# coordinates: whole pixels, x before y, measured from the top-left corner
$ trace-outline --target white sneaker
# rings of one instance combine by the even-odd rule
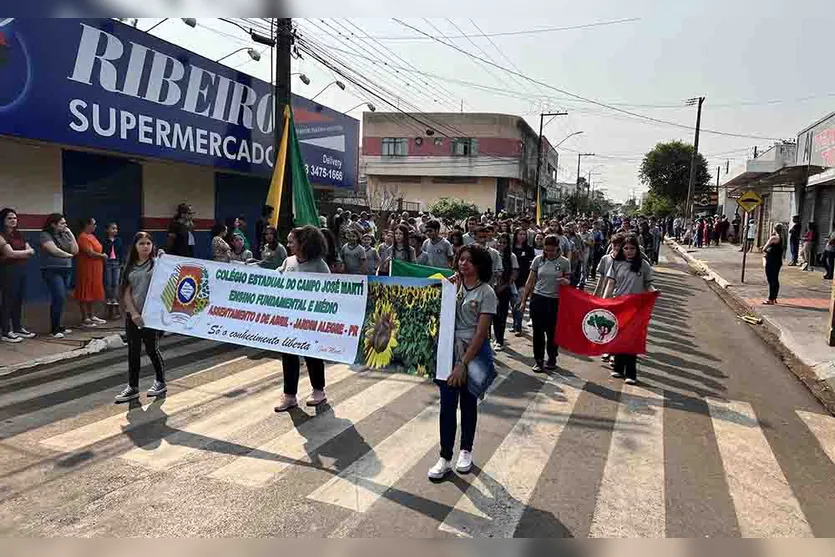
[[[471,470],[472,466],[472,451],[461,450],[459,454],[458,460],[456,466],[456,470],[460,473],[467,473]]]
[[[91,328],[96,327],[99,325],[91,319],[85,319],[82,324],[82,327]]]
[[[94,316],[94,317],[91,318],[91,321],[97,324],[106,324],[107,322],[106,320],[99,318]]]
[[[59,331],[52,333],[50,335],[51,338],[56,339],[61,339],[65,338],[65,334],[63,332]]]
[[[428,471],[428,477],[431,479],[438,480],[443,479],[446,475],[452,471],[451,461],[447,460],[441,457],[436,464]]]
[[[3,342],[14,343],[20,343],[24,339],[11,332],[8,333],[4,334],[0,338]]]
[[[624,382],[629,385],[637,385],[638,383],[639,382],[635,379],[631,378],[626,378]]]
[[[28,339],[34,338],[36,335],[35,333],[31,332],[24,328],[20,328],[19,330],[15,331],[14,330],[14,334],[21,338]]]

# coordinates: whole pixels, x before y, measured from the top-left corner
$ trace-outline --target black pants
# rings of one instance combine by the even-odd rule
[[[547,348],[548,362],[556,361],[558,350],[555,341],[555,332],[559,302],[559,298],[551,298],[535,294],[531,297],[530,312],[533,330],[533,350],[535,362],[542,362]]]
[[[823,255],[824,255],[824,260],[826,271],[825,278],[829,279],[833,279],[833,270],[835,270],[835,251],[825,251]]]
[[[22,306],[26,288],[26,268],[24,264],[12,263],[0,266],[0,292],[2,292],[2,300],[0,300],[0,331],[4,334],[11,332],[19,332],[22,328],[21,322]]]
[[[614,371],[623,375],[627,378],[637,379],[637,355],[631,354],[614,354]]]
[[[776,264],[766,264],[765,271],[766,276],[769,286],[769,294],[768,299],[773,301],[777,300],[779,292],[779,275],[781,267],[780,263]]]
[[[440,391],[440,433],[441,447],[440,456],[448,461],[452,459],[457,429],[457,411],[460,403],[461,415],[461,435],[460,446],[461,450],[472,451],[477,421],[477,399],[469,391],[466,386],[459,388],[450,387],[446,381],[437,381]]]
[[[509,287],[497,294],[498,302],[497,313],[492,323],[496,342],[503,345],[505,341],[505,334],[507,317],[509,312],[511,295],[510,287]]]
[[[284,384],[284,394],[292,396],[297,396],[300,371],[300,357],[292,354],[282,354],[282,361]],[[320,359],[305,357],[306,365],[311,384],[314,390],[324,390],[326,382],[325,383],[324,361]]]
[[[138,388],[140,371],[141,349],[143,342],[147,354],[151,361],[155,371],[156,380],[165,383],[164,362],[159,347],[159,331],[145,327],[141,329],[135,325],[128,314],[126,321],[126,332],[128,348],[129,387]]]

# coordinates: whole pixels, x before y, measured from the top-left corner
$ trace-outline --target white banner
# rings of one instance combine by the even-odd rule
[[[143,319],[147,327],[213,340],[350,364],[355,363],[366,310],[368,291],[367,277],[352,275],[329,275],[306,273],[282,273],[253,266],[246,266],[165,255],[155,261],[152,281],[143,311]]]

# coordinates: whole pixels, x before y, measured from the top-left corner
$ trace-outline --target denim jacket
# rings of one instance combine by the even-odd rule
[[[101,242],[102,246],[102,253],[103,253],[109,256],[111,249],[111,245],[113,246],[115,253],[117,261],[121,263],[124,262],[123,244],[121,238],[117,236],[112,241],[107,237],[103,238]]]

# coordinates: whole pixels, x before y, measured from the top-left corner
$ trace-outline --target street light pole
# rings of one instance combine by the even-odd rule
[[[555,116],[567,115],[567,112],[563,111],[562,112],[548,113],[540,113],[540,124],[538,137],[537,162],[535,176],[536,198],[536,219],[538,225],[541,220],[541,198],[540,175],[542,159],[542,147],[543,139],[544,117],[547,116],[557,117]]]
[[[577,177],[575,190],[579,193],[580,183],[580,170],[581,158],[585,156],[594,156],[594,153],[578,153],[577,173]]]
[[[700,97],[687,100],[687,105],[691,106],[698,103],[693,152],[691,160],[691,164],[689,176],[688,191],[685,209],[685,218],[686,222],[690,223],[692,219],[693,207],[693,198],[695,185],[696,169],[698,157],[700,126],[702,107],[705,97],[701,96]]]

